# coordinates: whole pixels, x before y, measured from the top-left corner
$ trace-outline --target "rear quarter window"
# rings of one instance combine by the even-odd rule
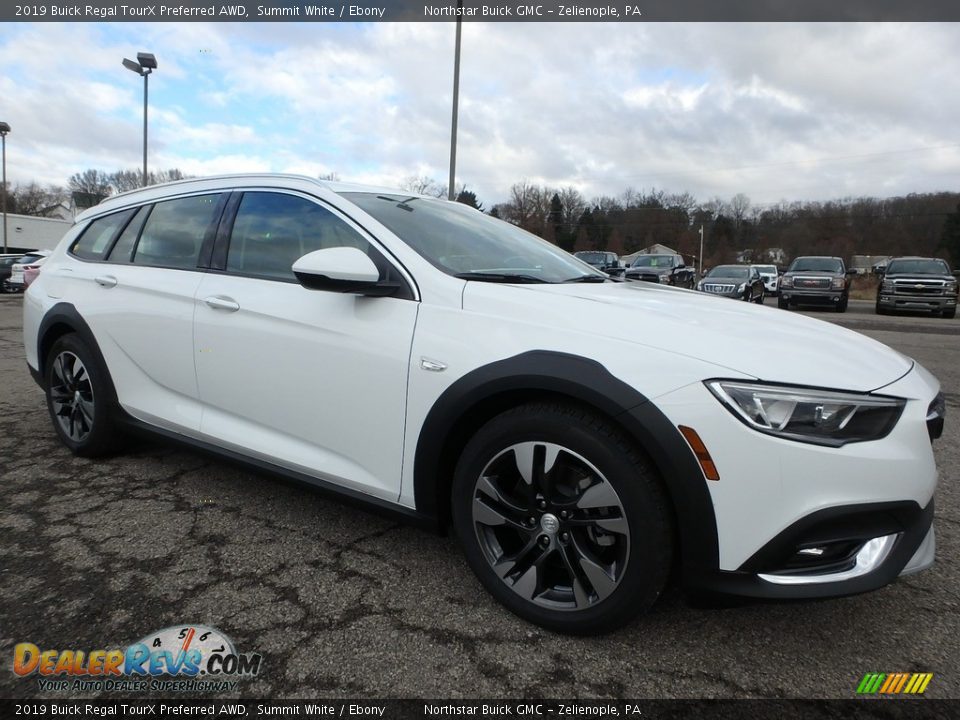
[[[81,259],[88,260],[97,260],[101,259],[115,236],[127,222],[133,213],[132,209],[98,218],[90,223],[70,249],[71,254]]]

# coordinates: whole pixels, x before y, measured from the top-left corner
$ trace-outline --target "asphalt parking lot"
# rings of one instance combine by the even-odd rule
[[[934,568],[871,594],[829,601],[702,607],[671,590],[652,613],[615,635],[593,638],[562,637],[521,622],[497,605],[474,579],[453,542],[196,453],[160,444],[137,444],[129,454],[98,462],[75,458],[55,439],[40,391],[27,372],[22,345],[19,296],[0,295],[0,665],[0,697],[45,698],[35,679],[20,679],[12,671],[13,646],[21,641],[58,649],[123,647],[161,628],[192,622],[215,626],[231,637],[239,650],[264,654],[260,675],[221,697],[415,697],[850,698],[866,672],[934,672],[927,697],[960,698],[960,320],[874,316],[872,303],[852,301],[848,313],[812,312],[814,316],[858,330],[916,358],[939,377],[947,395],[948,419],[944,437],[934,446],[942,477],[937,499],[938,558]]]

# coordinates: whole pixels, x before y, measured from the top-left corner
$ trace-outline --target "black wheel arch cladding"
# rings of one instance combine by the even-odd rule
[[[469,428],[475,408],[497,407],[497,398],[504,398],[504,410],[516,403],[516,397],[561,396],[592,407],[610,418],[647,453],[661,477],[675,515],[683,575],[717,568],[719,563],[717,527],[711,497],[700,467],[679,431],[656,406],[634,388],[615,377],[600,362],[576,355],[552,351],[529,351],[473,370],[454,382],[436,401],[427,416],[421,429],[414,459],[414,492],[417,511],[444,524],[448,519],[452,463],[457,462],[450,449],[460,450],[468,438],[457,434],[465,424]]]

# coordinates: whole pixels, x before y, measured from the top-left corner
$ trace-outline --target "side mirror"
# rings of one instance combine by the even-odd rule
[[[355,247],[337,247],[314,251],[301,257],[293,264],[292,269],[300,284],[307,289],[378,296],[393,295],[399,288],[399,283],[391,283],[381,282],[379,270],[367,254]]]

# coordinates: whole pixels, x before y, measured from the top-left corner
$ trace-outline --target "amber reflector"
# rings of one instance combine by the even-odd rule
[[[719,481],[720,477],[718,471],[710,454],[702,440],[696,431],[692,428],[680,425],[678,428],[688,443],[695,455],[707,480]]]

